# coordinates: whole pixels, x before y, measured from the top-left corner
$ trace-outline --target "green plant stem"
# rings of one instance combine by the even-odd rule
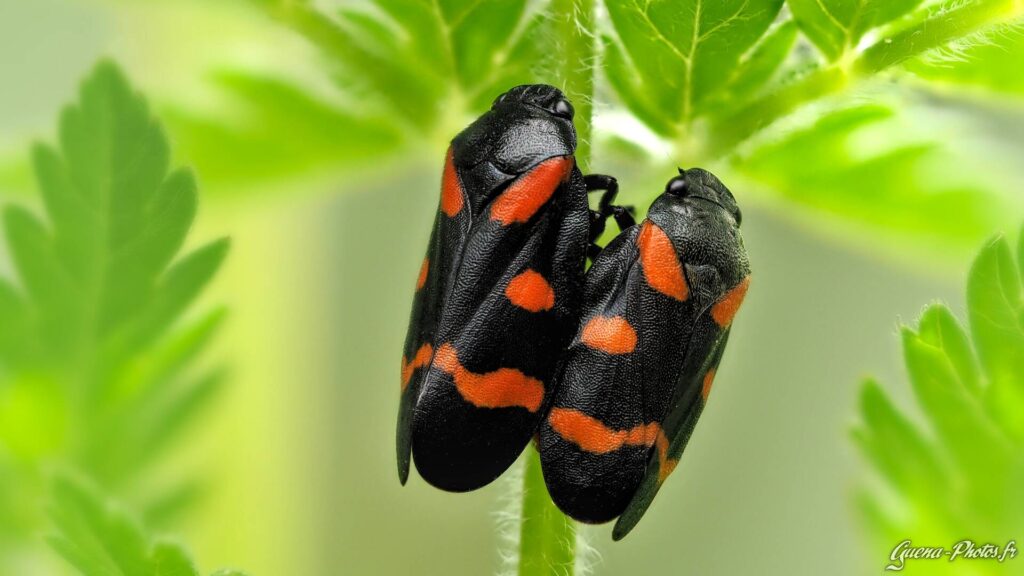
[[[929,51],[976,32],[987,26],[1013,20],[1024,16],[1024,3],[1019,0],[976,0],[954,8],[939,11],[917,23],[892,35],[881,38],[851,61],[841,61],[810,73],[795,82],[759,98],[735,114],[716,122],[716,138],[712,146],[713,153],[720,154],[727,152],[751,135],[804,104],[841,91],[856,82]]]
[[[565,576],[574,574],[576,561],[576,533],[573,521],[560,512],[551,500],[544,482],[539,455],[532,445],[528,449],[524,466],[518,571],[519,576]],[[581,170],[586,171],[590,159],[594,74],[594,0],[552,0],[551,16],[559,42],[558,66],[557,73],[562,83],[562,89],[575,107],[574,121],[578,137],[576,161]]]
[[[527,450],[526,460],[524,468],[522,511],[518,572],[519,576],[562,576],[574,574],[576,539],[574,523],[555,507],[548,494],[543,478],[539,455],[532,445]]]
[[[563,90],[575,107],[575,116],[574,120],[578,137],[578,144],[575,157],[579,166],[585,172],[590,159],[591,143],[591,135],[595,49],[593,33],[594,27],[594,0],[553,0],[551,6],[552,19],[556,34],[559,39],[559,52],[557,56],[557,73],[562,82]]]

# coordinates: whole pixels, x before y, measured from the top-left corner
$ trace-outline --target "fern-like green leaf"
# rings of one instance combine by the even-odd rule
[[[4,207],[3,224],[14,273],[10,279],[0,278],[0,468],[0,476],[17,478],[6,488],[13,497],[0,499],[0,516],[17,518],[28,526],[21,533],[32,533],[34,516],[16,508],[38,500],[40,469],[43,463],[58,461],[80,470],[108,490],[127,490],[152,500],[157,513],[167,514],[175,500],[142,482],[150,465],[155,464],[217,389],[220,371],[197,372],[194,364],[224,316],[222,309],[193,320],[184,316],[221,265],[229,245],[223,238],[182,253],[197,207],[196,183],[188,170],[171,169],[169,144],[160,125],[115,65],[103,61],[82,83],[78,102],[62,112],[57,145],[36,144],[32,155],[43,213],[14,204]],[[6,455],[17,457],[22,473],[8,465]],[[156,551],[173,566],[174,554]],[[0,573],[7,569],[0,554]]]
[[[0,283],[0,307],[14,322],[0,332],[0,354],[11,373],[45,373],[62,385],[74,411],[92,414],[65,447],[88,469],[103,470],[112,481],[136,464],[143,454],[130,458],[102,440],[101,429],[116,421],[126,426],[118,434],[144,423],[136,410],[157,387],[118,388],[130,368],[146,363],[155,343],[162,340],[217,270],[228,248],[225,240],[215,241],[176,259],[196,213],[196,183],[188,171],[169,169],[169,147],[162,130],[114,64],[101,63],[83,83],[79,103],[66,109],[60,119],[59,146],[37,145],[32,156],[47,218],[43,219],[21,206],[9,205],[3,213],[7,239],[21,287]],[[89,454],[102,454],[103,467]],[[163,370],[180,370],[182,366],[167,366]]]
[[[952,156],[944,148],[924,137],[915,139],[913,128],[891,107],[879,103],[836,110],[807,125],[737,156],[734,165],[744,174],[797,204],[825,213],[854,227],[880,233],[918,239],[925,249],[957,253],[986,233],[994,223],[1002,223],[1020,213],[1020,206],[987,188],[981,179],[963,177],[957,170]],[[901,134],[887,142],[879,142],[878,134]]]
[[[239,72],[217,74],[215,82],[223,97],[222,104],[210,110],[200,110],[178,106],[164,112],[170,131],[183,156],[195,160],[196,169],[204,181],[215,182],[229,192],[250,194],[254,187],[267,186],[282,178],[295,178],[306,174],[359,167],[368,161],[396,151],[402,144],[401,133],[385,118],[369,114],[358,114],[344,108],[344,104],[312,96],[298,84]]]
[[[543,5],[532,5],[524,0],[502,0],[484,3],[473,0],[377,0],[355,7],[341,3],[332,11],[326,11],[307,0],[262,2],[283,21],[316,44],[338,70],[337,77],[344,92],[360,96],[351,102],[356,109],[379,112],[422,134],[432,135],[439,124],[446,128],[453,115],[460,120],[467,111],[479,112],[508,87],[537,80],[537,72],[555,53],[556,43],[546,32]]]
[[[186,552],[178,545],[168,542],[152,542],[139,523],[123,509],[101,497],[98,491],[79,480],[64,476],[56,480],[51,491],[51,518],[57,532],[48,539],[54,549],[70,563],[84,576],[195,576],[199,574]],[[219,571],[214,576],[243,576],[239,571]]]
[[[680,126],[703,114],[707,106],[732,79],[734,69],[744,54],[768,29],[782,6],[782,0],[668,1],[609,0],[606,4],[619,40],[618,44],[610,44],[609,60],[613,62],[611,83],[624,94],[623,99],[640,118],[666,122],[664,126],[651,125],[658,131],[669,134],[676,132]]]
[[[985,246],[974,262],[968,281],[969,330],[965,330],[945,306],[934,304],[924,312],[916,329],[903,328],[904,355],[913,390],[924,419],[921,423],[903,414],[875,381],[864,383],[861,401],[861,424],[853,431],[856,441],[884,481],[884,486],[862,490],[859,502],[882,560],[899,541],[909,537],[918,546],[950,546],[966,537],[978,542],[1004,544],[1024,530],[1024,498],[1018,488],[1024,476],[1024,440],[1020,427],[1024,398],[1020,391],[1024,376],[1024,309],[1021,276],[1024,258],[1014,259],[1007,239],[998,237]],[[907,574],[960,574],[963,567],[951,562],[908,561]],[[988,562],[971,565],[976,574],[1018,574],[1024,570],[1021,566]]]

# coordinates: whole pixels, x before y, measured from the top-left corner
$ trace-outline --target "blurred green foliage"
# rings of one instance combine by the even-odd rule
[[[916,546],[951,546],[965,538],[1001,546],[1016,538],[1024,527],[1024,499],[1019,489],[1024,477],[1024,289],[1020,280],[1024,270],[1024,230],[1021,231],[1016,260],[1007,238],[997,237],[987,244],[975,260],[967,282],[968,332],[944,304],[931,305],[921,316],[916,330],[906,326],[902,330],[904,356],[914,396],[925,421],[919,422],[898,406],[875,380],[864,383],[861,396],[861,424],[853,431],[856,441],[883,481],[882,485],[864,488],[860,496],[861,508],[880,560],[887,558],[896,544],[910,537]],[[1024,574],[1024,564],[969,560],[908,560],[907,574]]]
[[[113,64],[104,61],[83,81],[78,102],[61,113],[57,147],[39,143],[33,150],[33,164],[46,218],[42,219],[24,205],[8,205],[4,211],[4,227],[16,277],[0,280],[0,476],[0,518],[15,529],[0,533],[0,551],[9,539],[30,537],[40,527],[42,512],[36,505],[43,496],[46,474],[55,467],[69,467],[89,477],[106,491],[127,495],[148,518],[165,521],[187,503],[194,491],[190,478],[176,478],[177,485],[158,485],[147,480],[173,440],[207,403],[222,381],[222,369],[202,365],[198,358],[225,315],[220,309],[186,319],[185,312],[222,263],[229,244],[222,238],[179,255],[197,210],[196,185],[190,171],[170,168],[167,139],[143,101]],[[0,553],[0,569],[7,555]]]
[[[84,576],[198,576],[198,572],[182,547],[167,541],[150,542],[142,527],[124,510],[105,500],[84,482],[61,476],[55,483],[50,513],[58,532],[49,538],[51,545]],[[242,576],[241,572],[230,570],[217,571],[213,576]]]
[[[316,171],[359,170],[374,158],[400,160],[416,149],[438,157],[447,140],[503,90],[518,83],[545,82],[562,85],[577,104],[583,158],[594,144],[598,157],[614,162],[623,142],[636,136],[606,124],[590,136],[590,106],[613,98],[649,129],[672,151],[646,154],[642,166],[651,179],[661,181],[677,164],[713,166],[727,181],[743,176],[750,192],[773,202],[793,204],[876,237],[910,239],[935,256],[967,251],[990,230],[1011,224],[1024,210],[1024,201],[997,191],[1002,182],[975,160],[974,181],[953,189],[943,181],[956,178],[968,161],[931,163],[927,177],[919,168],[931,149],[955,136],[938,124],[926,128],[916,150],[896,147],[868,158],[830,122],[816,122],[820,115],[857,106],[865,91],[886,90],[886,81],[917,79],[916,89],[934,92],[940,85],[955,97],[996,93],[1017,95],[1014,56],[1022,48],[1019,25],[1024,9],[1012,0],[885,1],[871,0],[729,0],[711,3],[700,0],[606,0],[606,18],[594,17],[594,0],[472,2],[468,0],[372,0],[355,4],[304,0],[253,0],[254,4],[310,41],[323,56],[323,76],[335,87],[327,118],[318,116],[326,109],[299,82],[272,89],[291,95],[267,105],[263,83],[277,80],[236,75],[227,90],[232,109],[260,109],[245,122],[244,115],[227,114],[227,119],[177,110],[171,127],[205,175],[229,190],[249,191],[270,173],[277,179],[300,178]],[[818,140],[842,152],[837,166],[821,154],[811,160],[785,145],[794,129],[804,142]],[[872,175],[878,166],[901,178],[879,188],[881,173],[860,186],[843,176]],[[305,129],[316,119],[339,127],[333,140],[320,145],[325,133]],[[970,214],[952,235],[946,233],[947,220],[931,216],[952,213]],[[763,169],[767,156],[804,170]],[[627,188],[624,196],[642,207],[648,199]],[[903,114],[909,103],[899,102],[893,112]],[[918,210],[906,219],[910,199]],[[811,169],[825,172],[808,182]]]
[[[171,107],[162,114],[178,135],[178,143],[196,163],[205,178],[222,184],[228,189],[240,189],[242,184],[270,186],[277,178],[292,176],[297,172],[314,172],[325,167],[355,167],[393,151],[402,141],[402,131],[381,121],[382,117],[348,112],[341,105],[307,93],[287,81],[234,72],[218,74],[213,83],[223,90],[223,97],[232,103],[228,113],[213,120],[181,107]],[[239,158],[247,159],[244,167],[239,165]]]
[[[958,162],[956,156],[937,143],[919,135],[920,129],[901,119],[893,107],[880,102],[830,110],[809,125],[795,129],[778,139],[755,149],[741,159],[742,173],[777,189],[784,196],[814,209],[844,215],[866,227],[901,229],[914,234],[934,250],[953,250],[990,232],[990,224],[1013,212],[1012,203],[982,185],[970,174],[937,176]],[[873,143],[869,149],[857,147],[857,139],[873,134],[900,134],[900,136]],[[792,181],[802,185],[795,189],[788,186]],[[923,187],[917,184],[927,179],[930,186]]]
[[[785,59],[785,23],[779,42],[779,34],[768,34],[765,40],[741,66],[739,61],[765,34],[777,16],[783,4],[782,0],[730,0],[714,2],[687,2],[611,0],[606,3],[619,41],[606,37],[609,78],[626,105],[654,131],[672,138],[686,132],[696,118],[707,115],[720,92],[731,89],[734,81],[749,89],[745,94],[733,92],[736,97],[748,98]]]
[[[966,38],[928,56],[915,59],[908,63],[908,70],[929,81],[948,84],[957,87],[974,87],[983,93],[989,92],[1011,96],[1020,96],[1024,91],[1024,75],[1019,73],[1020,62],[1024,62],[1024,24],[1019,21],[1000,26]]]
[[[856,48],[859,42],[868,31],[888,23],[912,10],[920,4],[922,0],[857,0],[849,2],[819,2],[815,0],[790,0],[789,5],[802,30],[830,61],[835,61]]]

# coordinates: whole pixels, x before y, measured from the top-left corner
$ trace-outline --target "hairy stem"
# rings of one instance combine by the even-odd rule
[[[713,147],[716,153],[726,152],[738,143],[804,104],[841,91],[855,83],[931,50],[945,45],[992,25],[1024,16],[1024,4],[1019,0],[976,0],[957,6],[940,10],[912,26],[889,36],[883,37],[867,48],[852,62],[839,62],[813,72],[796,81],[756,100],[735,114],[717,123],[716,138]]]
[[[573,521],[562,514],[553,504],[548,494],[542,474],[539,455],[532,445],[528,450],[523,477],[523,495],[518,572],[519,576],[565,576],[574,574],[576,549],[575,545],[576,537]]]
[[[575,573],[576,555],[576,535],[574,523],[557,509],[550,498],[544,482],[539,455],[532,445],[527,450],[523,484],[518,571],[519,576],[570,576]],[[576,161],[581,170],[586,171],[590,160],[593,99],[595,44],[593,35],[594,25],[594,0],[552,0],[551,16],[559,42],[558,74],[564,91],[575,107],[574,121],[578,137]]]
[[[576,152],[576,160],[581,169],[585,172],[590,158],[595,45],[593,36],[594,24],[594,0],[553,0],[551,6],[552,19],[559,42],[558,67],[557,72],[562,83],[563,90],[573,104],[576,113],[574,120],[578,136],[578,146]]]

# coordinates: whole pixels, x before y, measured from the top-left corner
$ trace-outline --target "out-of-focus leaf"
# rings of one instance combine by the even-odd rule
[[[142,518],[147,525],[157,527],[172,525],[206,495],[206,488],[204,483],[196,480],[189,480],[162,489],[156,498],[146,501],[140,508],[142,512]]]
[[[631,59],[619,45],[609,37],[604,37],[604,57],[607,79],[616,92],[618,96],[630,111],[656,133],[662,136],[671,137],[675,130],[675,119],[668,116],[659,106],[655,98],[656,94],[648,85],[648,81],[641,75]]]
[[[116,67],[105,62],[83,83],[80,103],[65,110],[61,122],[59,151],[43,144],[35,148],[34,164],[49,222],[49,228],[24,208],[8,206],[5,220],[8,239],[18,273],[37,317],[47,365],[68,365],[82,360],[81,351],[94,349],[139,316],[162,291],[160,277],[182,244],[195,213],[196,195],[194,179],[185,171],[169,172],[167,143],[161,129],[150,116],[144,101],[132,91]],[[164,327],[174,319],[174,315],[151,319]]]
[[[990,455],[1006,449],[1005,440],[984,409],[979,399],[972,396],[957,376],[952,363],[943,348],[931,346],[913,330],[904,327],[903,334],[904,358],[917,399],[943,444],[961,467],[974,470],[989,469],[994,463]],[[976,449],[978,443],[983,443],[988,449],[986,454]]]
[[[946,307],[934,304],[923,313],[918,329],[903,328],[904,358],[925,426],[915,424],[896,407],[876,383],[870,380],[863,385],[860,411],[863,423],[854,430],[854,438],[887,485],[883,488],[864,488],[859,504],[880,551],[889,552],[898,540],[911,537],[917,546],[941,546],[968,537],[975,541],[1004,542],[1024,528],[1024,497],[1017,488],[1024,475],[1024,436],[1014,436],[1015,430],[1005,424],[1024,411],[1024,396],[1015,393],[1001,396],[998,402],[991,400],[1001,378],[1012,379],[1016,388],[1024,377],[1024,371],[1016,360],[1024,356],[1024,340],[1014,337],[1020,317],[1021,290],[1017,268],[1006,241],[1000,237],[981,250],[972,269],[967,289],[973,342]],[[907,573],[944,575],[962,573],[951,563],[930,563],[926,566],[921,562]],[[996,564],[977,565],[977,574],[1018,574],[1021,568]]]
[[[869,145],[858,145],[857,137],[867,130],[902,132],[898,116],[890,108],[880,105],[863,105],[828,113],[817,121],[737,157],[734,162],[737,168],[792,201],[876,231],[917,237],[934,250],[962,250],[984,236],[988,230],[1012,217],[1014,211],[1000,195],[983,188],[981,183],[961,177],[941,147],[928,141],[908,141],[905,134],[891,142],[873,142]]]
[[[982,90],[1018,96],[1024,94],[1024,76],[1019,70],[1024,58],[1024,23],[1018,22],[1007,26],[999,26],[967,38],[950,46],[912,60],[905,65],[908,70],[926,80],[958,86],[973,86]]]
[[[32,175],[27,158],[28,154],[23,151],[5,151],[0,152],[0,194],[22,193],[32,189]]]
[[[59,382],[52,378],[39,374],[23,374],[9,379],[0,388],[0,447],[12,456],[24,461],[46,459],[62,452],[69,435],[68,422],[69,402]]]
[[[940,305],[932,305],[923,313],[919,321],[918,336],[924,344],[940,350],[949,362],[961,385],[974,396],[981,395],[979,370],[967,335],[949,309]]]
[[[805,58],[798,58],[804,51],[794,50],[799,62],[780,75],[780,80],[716,120],[711,131],[710,148],[714,154],[726,153],[755,134],[792,114],[801,107],[843,92],[849,92],[874,78],[881,72],[933,51],[956,46],[976,34],[984,34],[1000,29],[1024,16],[1024,7],[1013,0],[938,0],[893,22],[917,1],[863,0],[797,0],[793,11],[802,13],[805,18],[795,17],[806,33],[816,24],[833,33],[820,33],[818,38],[823,50],[836,61],[809,65]],[[866,27],[876,26],[871,35],[863,33],[852,22],[854,17]]]
[[[443,0],[431,1],[377,0],[355,7],[341,3],[334,13],[327,7],[317,7],[307,0],[264,2],[275,14],[321,48],[336,71],[339,84],[347,93],[358,95],[352,102],[363,112],[382,113],[421,133],[430,135],[442,120],[460,119],[468,110],[478,111],[511,85],[538,80],[537,70],[545,60],[556,56],[555,40],[544,32],[544,3],[530,7],[525,0],[501,0],[483,3],[472,0]]]
[[[797,27],[792,20],[787,20],[766,33],[739,61],[727,85],[717,96],[714,108],[710,112],[718,116],[723,115],[758,93],[772,78],[778,71],[789,54],[796,40]]]
[[[821,51],[831,60],[836,60],[846,51],[855,47],[865,32],[905,14],[920,4],[922,0],[786,0],[802,30]]]
[[[346,110],[341,104],[332,104],[312,96],[297,84],[241,73],[220,74],[216,81],[223,90],[224,102],[209,112],[176,107],[164,112],[170,131],[183,157],[193,159],[200,177],[214,190],[236,193],[244,193],[282,177],[292,178],[322,170],[337,170],[364,165],[369,158],[384,156],[402,145],[398,130],[389,119]]]
[[[1024,415],[1019,407],[1024,404],[1024,297],[1021,284],[1021,270],[1013,257],[1009,243],[1004,237],[997,237],[986,246],[976,260],[969,275],[967,293],[972,333],[981,363],[990,384],[989,403],[1012,434],[1024,441]]]
[[[945,465],[931,442],[924,437],[914,424],[901,414],[877,382],[868,379],[861,388],[860,409],[864,423],[854,431],[855,440],[880,472],[901,491],[913,494],[925,501],[949,488],[946,478]]]
[[[103,499],[98,492],[81,481],[64,476],[55,481],[51,493],[51,517],[57,533],[48,538],[52,546],[84,576],[195,576],[199,574],[183,548],[168,542],[152,542],[139,523],[123,510]],[[242,575],[236,571],[218,573]]]
[[[660,115],[677,125],[665,127],[666,131],[676,131],[679,124],[686,123],[705,112],[705,106],[729,81],[735,67],[744,53],[767,31],[782,5],[782,0],[727,0],[711,2],[702,0],[668,1],[609,0],[606,4],[622,49],[611,51],[612,57],[618,61],[611,69],[615,75],[624,74],[623,54],[628,54],[635,72],[632,77],[612,84],[633,86],[622,98],[641,117],[650,115],[650,108],[658,110]],[[639,94],[651,105],[635,107]]]
[[[23,362],[27,352],[27,344],[22,337],[28,332],[30,320],[27,315],[26,305],[21,296],[11,284],[0,277],[0,316],[3,320],[0,324],[0,382],[2,382],[5,367]]]
[[[0,454],[14,454],[28,467],[54,461],[76,466],[108,489],[121,488],[159,498],[158,490],[142,486],[144,466],[155,461],[211,396],[219,379],[196,375],[195,360],[224,313],[218,312],[182,329],[178,326],[189,307],[220,266],[227,252],[227,240],[216,240],[178,257],[196,213],[197,187],[190,171],[171,169],[169,145],[162,129],[113,63],[103,62],[83,81],[78,102],[62,112],[57,146],[36,145],[32,158],[44,210],[42,216],[20,205],[5,206],[3,222],[16,278],[0,282]],[[119,521],[111,521],[110,530],[126,531],[125,548],[109,550],[123,566],[133,566],[131,532]],[[97,562],[97,551],[70,541],[61,544],[72,562]],[[173,549],[153,549],[158,569],[182,566]],[[0,573],[8,569],[0,555]],[[31,493],[31,486],[21,486],[22,493]]]

